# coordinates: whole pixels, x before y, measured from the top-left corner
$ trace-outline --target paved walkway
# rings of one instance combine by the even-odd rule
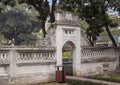
[[[76,79],[84,81],[89,81],[98,83],[102,83],[108,85],[120,85],[120,83],[116,83],[105,81],[92,79],[86,78],[77,77],[71,76],[67,76],[68,79]]]

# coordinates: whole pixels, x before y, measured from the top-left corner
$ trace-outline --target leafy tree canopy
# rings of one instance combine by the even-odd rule
[[[17,10],[11,10],[7,12],[5,12],[0,14],[0,33],[3,34],[6,39],[10,40],[14,40],[14,44],[16,45],[25,44],[29,45],[27,44],[33,44],[33,41],[37,40],[36,39],[36,38],[33,34],[33,32],[39,31],[38,30],[40,26],[40,23],[39,25],[38,21],[33,20],[28,16],[21,11]]]
[[[50,0],[1,0],[0,3],[3,5],[7,6],[8,5],[12,7],[13,7],[17,4],[20,4],[25,3],[31,6],[31,7],[29,8],[34,7],[39,14],[39,17],[38,18],[40,19],[41,27],[44,37],[45,37],[46,31],[45,27],[45,23],[48,17],[50,17],[50,20],[52,24],[55,20],[54,13],[57,1],[58,0],[52,0],[52,6],[50,6],[49,1]],[[1,8],[4,6],[0,7],[0,10],[4,8]]]
[[[115,26],[116,25],[111,21],[111,20],[107,14],[106,12],[108,7],[116,7],[114,8],[119,9],[119,7],[117,7],[118,2],[120,2],[120,1],[116,0],[63,0],[65,1],[61,0],[60,1],[59,7],[64,10],[68,11],[77,12],[78,12],[81,18],[82,15],[82,19],[84,19],[89,25],[88,29],[86,31],[87,36],[92,46],[93,46],[94,39],[95,41],[98,35],[99,37],[99,34],[104,30],[102,29],[104,26],[113,44],[113,46],[115,46],[116,48],[117,45],[109,29],[110,26]],[[114,24],[114,25],[111,25],[113,24]],[[83,2],[84,1],[86,2]]]

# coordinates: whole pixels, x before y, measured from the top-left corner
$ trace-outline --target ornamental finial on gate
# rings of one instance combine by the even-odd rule
[[[73,13],[65,11],[56,11],[55,14],[55,24],[69,25],[79,25],[79,17],[77,13]]]

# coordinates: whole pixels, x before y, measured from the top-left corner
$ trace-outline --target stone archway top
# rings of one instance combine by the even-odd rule
[[[67,25],[72,26],[70,25],[76,26],[80,26],[79,19],[79,17],[77,13],[73,13],[66,11],[55,11],[55,24]]]

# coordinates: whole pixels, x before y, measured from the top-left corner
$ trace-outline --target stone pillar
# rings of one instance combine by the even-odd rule
[[[62,64],[62,29],[58,27],[57,26],[56,33],[56,48],[57,46],[56,51],[57,62],[57,66],[63,65]]]
[[[75,37],[77,38],[76,45],[75,44],[76,48],[73,53],[74,54],[73,57],[74,58],[73,61],[73,75],[76,76],[80,76],[81,74],[81,41],[80,43],[81,38],[80,34],[80,29],[79,27],[76,31],[77,36],[80,36],[80,37]]]
[[[17,64],[16,66],[17,62],[17,53],[15,49],[16,48],[11,48],[10,51],[9,55],[10,59],[10,63],[9,74],[10,78],[15,78],[17,74]]]

